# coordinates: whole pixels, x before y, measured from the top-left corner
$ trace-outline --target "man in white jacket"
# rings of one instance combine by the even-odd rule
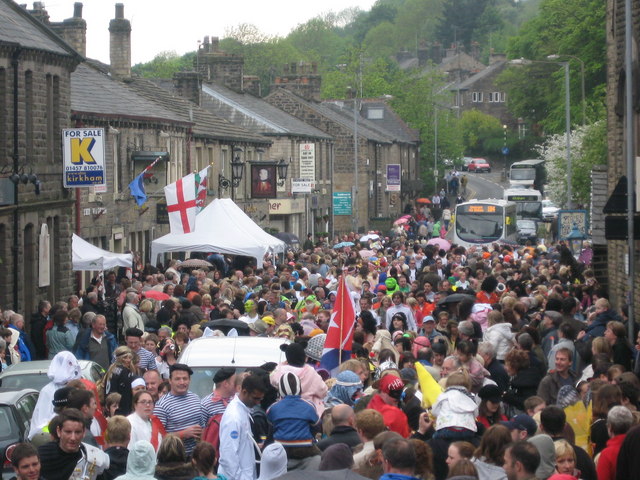
[[[250,375],[243,380],[241,390],[228,405],[221,420],[219,436],[220,440],[220,456],[218,474],[230,479],[239,480],[256,480],[256,452],[257,446],[252,434],[250,417],[251,409],[262,401],[266,390],[263,380],[259,376]]]

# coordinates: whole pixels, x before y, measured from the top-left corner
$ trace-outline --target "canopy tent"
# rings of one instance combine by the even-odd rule
[[[72,262],[73,270],[78,271],[96,271],[105,270],[117,267],[132,267],[133,258],[133,254],[120,254],[107,251],[95,246],[84,240],[76,234],[73,234],[72,241]]]
[[[286,251],[286,244],[282,241],[265,232],[230,199],[215,199],[197,215],[195,231],[185,234],[168,234],[152,242],[151,253],[151,262],[157,261],[159,255],[166,252],[183,251],[213,252],[226,254],[250,256],[256,258],[258,268],[262,267],[265,254],[270,253],[278,253]]]

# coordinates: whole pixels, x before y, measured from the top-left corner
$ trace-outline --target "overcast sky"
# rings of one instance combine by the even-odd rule
[[[132,63],[148,62],[159,52],[172,50],[180,54],[197,49],[198,40],[202,41],[205,35],[223,38],[227,28],[244,23],[255,24],[263,33],[284,36],[298,25],[320,14],[332,11],[336,13],[354,5],[366,11],[370,9],[376,0],[277,0],[269,2],[262,0],[120,0],[125,6],[125,17],[132,22]],[[87,22],[87,56],[109,63],[109,39],[108,28],[109,20],[114,18],[116,1],[96,0],[83,0],[83,17]],[[42,0],[52,22],[56,22],[72,17],[74,0]],[[33,0],[29,0],[31,9]]]

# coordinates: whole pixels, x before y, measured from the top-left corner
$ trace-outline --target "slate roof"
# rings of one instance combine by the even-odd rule
[[[410,128],[386,102],[378,99],[362,99],[360,112],[361,118],[365,120],[369,126],[375,128],[382,133],[393,138],[394,141],[401,143],[419,143],[420,141],[418,130]],[[368,108],[379,109],[383,109],[384,113],[382,119],[373,119],[368,117]],[[345,110],[352,110],[352,106],[343,108]],[[352,105],[351,101],[344,105]],[[335,103],[328,100],[326,103]]]
[[[195,123],[193,130],[194,136],[234,142],[255,143],[262,145],[268,145],[272,143],[268,138],[236,125],[219,116],[212,113],[205,109],[194,104],[188,100],[172,93],[173,85],[172,80],[162,79],[147,79],[134,77],[127,85],[140,95],[160,105],[164,108],[173,112],[176,116],[184,121],[191,121]]]
[[[71,75],[71,109],[75,112],[105,116],[122,117],[141,120],[153,120],[177,122],[184,121],[179,116],[167,109],[137,94],[121,82],[114,79],[98,70],[88,63],[84,62],[79,65]],[[183,122],[186,126],[190,122]]]
[[[290,115],[262,99],[247,93],[239,93],[218,84],[208,84],[202,84],[202,107],[222,116],[235,124],[266,136],[280,135],[322,139],[331,139],[332,137],[324,132]]]
[[[82,57],[51,30],[12,0],[0,0],[0,44],[17,44],[22,47],[54,53],[69,56],[75,56],[79,61]]]
[[[326,118],[339,124],[348,129],[353,131],[354,127],[353,111],[349,112],[345,109],[340,108],[338,105],[332,105],[324,103],[317,103],[308,101],[296,94],[286,89],[282,88],[277,91],[282,92]],[[368,139],[381,143],[392,143],[392,139],[381,133],[374,127],[369,124],[364,118],[358,121],[358,134]]]
[[[506,65],[507,61],[506,60],[502,60],[496,62],[488,67],[463,81],[458,85],[453,87],[451,90],[465,90],[471,87],[476,82],[496,73],[500,70]]]

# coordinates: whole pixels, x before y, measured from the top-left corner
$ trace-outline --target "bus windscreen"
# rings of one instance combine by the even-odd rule
[[[456,234],[462,240],[471,243],[487,243],[500,239],[503,233],[504,223],[503,211],[502,207],[493,205],[465,205],[457,209],[456,226]]]

